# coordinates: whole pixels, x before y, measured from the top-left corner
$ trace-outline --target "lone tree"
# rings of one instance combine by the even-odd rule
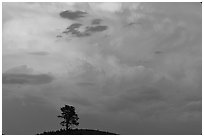
[[[60,118],[65,119],[60,123],[61,125],[66,127],[66,131],[70,130],[71,129],[75,126],[78,126],[79,125],[78,120],[79,120],[78,116],[75,111],[75,108],[73,106],[65,105],[65,106],[61,108],[61,115],[58,116],[58,118]]]

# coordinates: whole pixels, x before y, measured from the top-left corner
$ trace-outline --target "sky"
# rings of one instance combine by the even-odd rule
[[[200,3],[95,3],[23,3],[3,2],[2,8],[2,112],[3,134],[36,134],[45,131],[56,130],[61,128],[60,121],[57,117],[60,113],[60,108],[67,104],[74,106],[79,117],[79,128],[97,129],[125,135],[136,134],[200,134],[202,126],[202,57],[202,8]]]

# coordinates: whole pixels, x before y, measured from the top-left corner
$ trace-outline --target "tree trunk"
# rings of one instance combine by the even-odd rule
[[[66,122],[66,130],[68,133],[68,122]]]

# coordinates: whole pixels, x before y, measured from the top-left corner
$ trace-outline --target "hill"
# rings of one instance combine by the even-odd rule
[[[67,132],[66,130],[62,129],[55,131],[49,131],[38,134],[36,135],[117,135],[117,134],[104,131],[95,130],[89,129],[72,129]]]

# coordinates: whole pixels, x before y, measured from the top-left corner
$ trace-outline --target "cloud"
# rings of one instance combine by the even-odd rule
[[[64,11],[60,13],[60,16],[63,18],[65,18],[73,20],[83,17],[86,15],[87,15],[87,13],[82,11],[72,11],[66,10],[68,11]]]
[[[95,19],[93,20],[92,20],[91,24],[94,25],[99,25],[102,21],[102,19]]]
[[[84,37],[94,35],[94,33],[99,32],[100,32],[104,31],[108,29],[108,26],[99,25],[95,26],[96,25],[88,26],[83,25],[80,23],[75,23],[71,24],[68,28],[67,26],[67,29],[61,33],[66,34],[71,34],[73,36],[80,37]],[[81,27],[82,29],[80,32]]]
[[[54,79],[54,77],[49,74],[40,74],[34,71],[34,69],[30,68],[26,65],[21,65],[23,66],[18,66],[10,69],[6,71],[6,72],[2,74],[2,83],[5,84],[29,84],[33,85],[40,84],[46,84],[52,82]]]
[[[185,101],[189,102],[192,101],[198,101],[202,100],[202,97],[197,95],[190,95],[186,97],[185,96]]]
[[[188,112],[202,112],[202,104],[201,100],[199,101],[189,102],[185,107],[184,105],[184,110]]]
[[[112,13],[117,12],[121,10],[122,4],[118,2],[117,3],[115,2],[116,3],[110,2],[106,3],[106,2],[102,3],[89,3],[89,5],[91,8],[92,9],[95,11],[102,11],[111,12]]]
[[[107,104],[111,104],[110,105],[106,105],[106,109],[109,111],[114,112],[116,111],[120,113],[121,112],[128,111],[126,112],[137,114],[141,117],[143,117],[143,112],[141,116],[139,112],[140,111],[145,111],[139,106],[146,106],[147,110],[149,110],[154,109],[152,113],[158,108],[160,110],[164,109],[162,107],[166,100],[166,95],[167,94],[163,93],[157,89],[151,88],[153,87],[144,86],[138,87],[137,85],[137,88],[129,89],[131,90],[124,91],[119,94],[114,96],[112,99],[108,100],[107,99]],[[146,115],[146,118],[150,116]],[[162,105],[160,108],[160,104]],[[127,86],[126,88],[128,88]]]
[[[5,84],[35,84],[33,85],[38,84],[46,84],[52,82],[53,79],[54,78],[47,74],[38,74],[34,75],[28,74],[13,74],[3,73],[2,75],[3,79],[2,77],[2,83]]]
[[[155,102],[158,102],[164,100],[164,98],[160,91],[159,91],[155,89],[144,87],[143,87],[138,94],[135,95],[135,92],[136,94],[138,89],[132,89],[126,92],[128,94],[120,96],[124,99],[138,103],[144,103],[151,102],[149,103],[157,101]]]
[[[89,27],[88,26],[86,31],[89,32],[98,32],[106,30],[108,27],[109,26],[105,26],[99,25],[100,26],[96,26],[92,27],[94,26]]]
[[[6,71],[6,73],[11,74],[31,74],[35,71],[31,68],[30,68],[26,65],[23,65],[15,67],[9,69],[9,70]]]
[[[81,26],[83,25],[79,23],[73,23],[75,24],[71,24],[67,29],[72,30],[80,27]]]
[[[32,55],[43,56],[45,56],[49,54],[48,52],[40,51],[38,52],[31,52],[28,54]]]
[[[13,4],[4,3],[4,7],[3,11],[5,16],[6,16],[7,20],[4,20],[3,25],[3,46],[4,52],[3,54],[9,53],[24,52],[33,52],[44,51],[49,52],[54,50],[55,49],[56,51],[56,46],[49,46],[51,45],[55,45],[56,35],[59,31],[61,29],[66,27],[68,22],[67,20],[67,22],[62,19],[57,15],[54,16],[53,13],[57,12],[57,11],[55,6],[47,5],[33,4],[19,3]],[[39,26],[44,26],[43,28],[39,28]],[[11,10],[8,9],[13,9]],[[41,16],[38,15],[40,14]]]
[[[83,25],[79,23],[73,23],[75,24],[71,24],[69,27],[68,26],[66,30],[61,33],[67,34],[71,33],[71,34],[76,36],[79,37],[90,36],[90,34],[86,32],[81,32],[80,33],[79,28]]]

